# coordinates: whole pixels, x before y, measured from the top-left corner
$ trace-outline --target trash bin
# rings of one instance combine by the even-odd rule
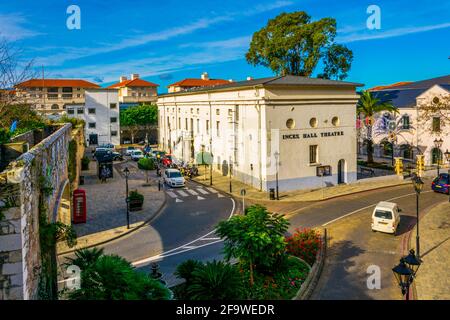
[[[84,185],[84,176],[79,176],[79,185]]]
[[[270,200],[275,200],[275,190],[274,188],[270,188],[269,190]]]

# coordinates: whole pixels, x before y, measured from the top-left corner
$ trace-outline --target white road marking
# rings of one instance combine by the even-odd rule
[[[214,229],[206,234],[190,242],[176,248],[169,250],[158,255],[132,262],[132,265],[135,266],[141,265],[152,262],[153,261],[162,259],[166,257],[183,253],[188,251],[195,250],[193,249],[187,249],[179,251],[177,251],[198,241],[201,239],[206,237],[214,233],[216,230]],[[232,209],[228,218],[228,220],[232,217],[236,208],[236,204],[233,198],[230,198],[233,204]],[[203,245],[197,246],[195,249],[221,242],[223,240],[221,239],[219,240],[207,243]]]
[[[327,222],[321,225],[324,227],[327,225],[337,221],[346,217],[354,214],[372,207],[376,206],[378,203],[377,201],[377,203],[361,208],[344,215],[332,220]],[[389,202],[398,199],[406,197],[413,195],[415,195],[415,193],[411,193],[404,195],[395,197],[384,201]],[[429,191],[421,192],[424,193],[434,192],[431,190]]]
[[[209,187],[205,188],[207,189],[211,192],[213,193],[217,193],[218,191],[213,188]]]
[[[187,193],[182,190],[177,190],[178,195],[179,193],[182,197],[186,197],[189,195]]]
[[[218,194],[218,198],[223,198],[224,196],[219,193],[216,194]]]
[[[218,240],[222,238],[217,237],[206,237],[204,238],[199,239],[199,241],[205,241]]]
[[[165,192],[171,197],[173,198],[177,198],[177,196],[174,192],[170,191]]]
[[[197,196],[197,200],[204,200],[206,199],[200,196]]]
[[[208,194],[210,193],[205,190],[201,188],[197,188],[197,192],[198,191],[203,194]]]
[[[193,195],[198,195],[198,193],[192,189],[186,189],[186,191]]]
[[[177,203],[184,202],[184,201],[178,198],[176,198],[176,201]]]
[[[183,249],[193,249],[197,248],[197,246],[184,246]]]

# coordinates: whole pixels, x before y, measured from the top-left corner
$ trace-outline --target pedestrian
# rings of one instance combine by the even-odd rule
[[[106,183],[106,180],[108,176],[109,170],[106,166],[102,167],[101,172],[101,181],[102,183]]]

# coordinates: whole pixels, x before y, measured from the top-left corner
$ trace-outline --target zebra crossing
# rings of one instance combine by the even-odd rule
[[[217,198],[221,198],[225,197],[218,192],[218,191],[213,188],[207,187],[187,187],[180,189],[168,189],[165,191],[168,196],[173,199],[178,203],[184,202],[186,200],[206,200],[206,196],[211,196]]]

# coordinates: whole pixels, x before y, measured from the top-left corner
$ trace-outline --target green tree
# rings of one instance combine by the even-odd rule
[[[237,267],[233,265],[215,260],[199,266],[193,270],[191,279],[187,289],[187,295],[190,300],[228,300],[241,299],[244,291],[242,278]]]
[[[158,281],[141,272],[137,272],[131,264],[126,260],[116,255],[102,255],[98,257],[91,251],[89,259],[75,260],[75,263],[79,263],[87,268],[81,270],[81,288],[69,293],[69,299],[76,300],[168,300],[170,295],[168,289]]]
[[[138,168],[145,171],[146,177],[146,182],[148,185],[149,181],[149,177],[148,172],[152,170],[155,170],[155,165],[154,160],[150,158],[145,157],[138,160]]]
[[[396,113],[398,113],[398,108],[392,105],[391,101],[382,101],[374,96],[370,91],[363,91],[357,104],[357,113],[367,119],[367,121],[364,121],[366,129],[366,133],[365,140],[367,148],[367,163],[373,163],[373,127],[374,121],[373,119],[374,115],[386,111]]]
[[[146,131],[146,141],[148,141],[148,132],[151,126],[157,124],[157,115],[158,113],[156,105],[151,105],[143,104],[137,106],[131,107],[124,110],[120,111],[120,120],[121,126],[125,127],[130,132],[132,139],[132,143],[134,143],[134,138],[138,131],[142,128]]]
[[[284,255],[286,248],[284,234],[287,230],[289,223],[284,217],[278,214],[268,212],[266,208],[260,205],[255,205],[248,208],[245,215],[234,216],[230,220],[220,222],[217,227],[217,234],[224,239],[224,251],[226,259],[235,258],[239,259],[242,265],[249,266],[250,274],[250,284],[254,285],[253,271],[254,267],[269,270],[274,268],[277,263],[279,263]]]
[[[266,26],[254,33],[246,57],[247,61],[253,65],[261,65],[269,68],[278,74],[287,75],[308,76],[312,74],[318,63],[322,60],[324,67],[321,77],[330,79],[334,78],[342,80],[347,76],[353,58],[352,51],[344,46],[334,42],[336,34],[336,21],[332,18],[324,18],[317,21],[311,21],[311,17],[304,11],[289,13],[283,13],[268,21]]]

